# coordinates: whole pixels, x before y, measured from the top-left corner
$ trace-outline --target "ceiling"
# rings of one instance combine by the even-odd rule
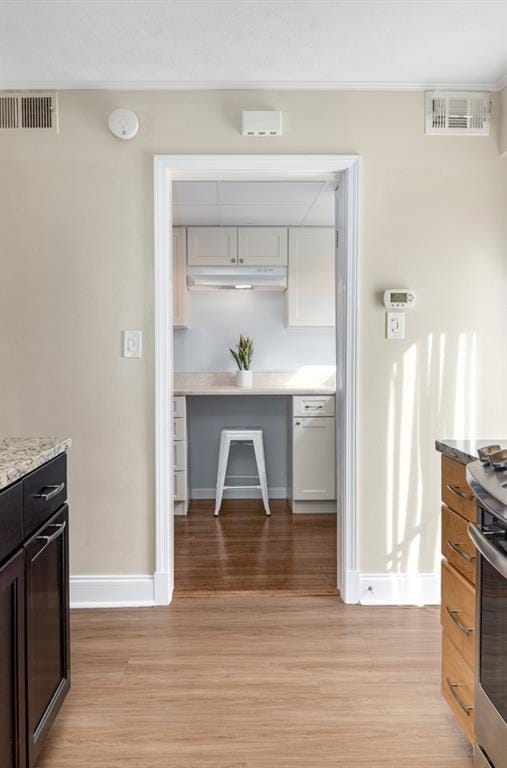
[[[381,89],[447,87],[495,90],[507,83],[507,0],[368,0],[36,0],[0,0],[0,88],[366,88]]]
[[[334,222],[334,192],[337,182],[319,181],[287,182],[269,181],[250,182],[246,181],[230,182],[198,181],[173,182],[173,221],[174,225],[295,226],[332,226]]]

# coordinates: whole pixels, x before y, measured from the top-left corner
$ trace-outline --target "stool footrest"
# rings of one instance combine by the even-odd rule
[[[239,489],[261,489],[261,485],[224,485],[223,488],[224,490]]]

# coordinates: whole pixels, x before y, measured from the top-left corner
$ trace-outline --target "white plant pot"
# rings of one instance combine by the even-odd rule
[[[238,370],[236,374],[237,380],[237,386],[244,388],[252,387],[253,383],[253,370]]]

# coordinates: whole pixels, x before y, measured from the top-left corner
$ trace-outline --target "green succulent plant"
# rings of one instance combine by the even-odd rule
[[[253,353],[253,337],[244,336],[241,334],[235,350],[231,348],[230,351],[237,365],[239,370],[248,370],[250,369]]]

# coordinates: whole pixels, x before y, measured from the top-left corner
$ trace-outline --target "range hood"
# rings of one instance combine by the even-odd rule
[[[235,266],[231,267],[219,266],[204,266],[196,267],[188,266],[187,271],[187,286],[189,290],[220,290],[233,289],[242,290],[285,291],[287,287],[287,267],[253,266]]]

